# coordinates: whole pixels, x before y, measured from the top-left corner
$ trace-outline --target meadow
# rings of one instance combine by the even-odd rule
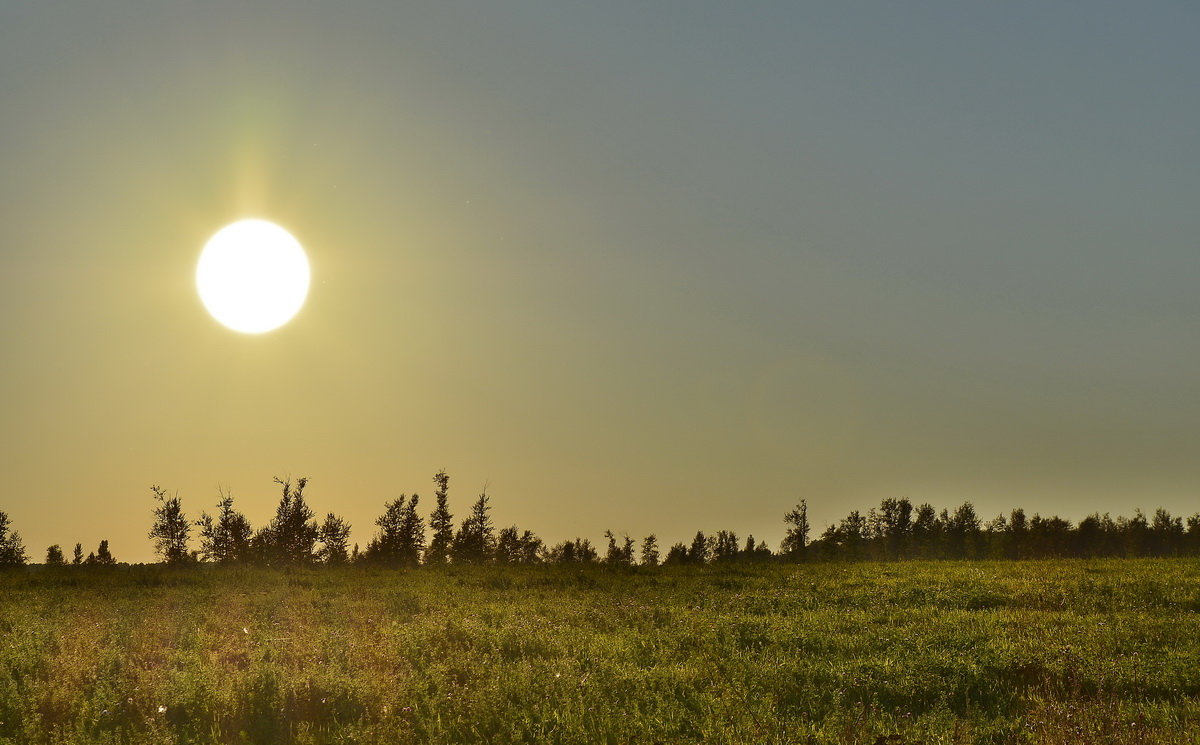
[[[392,570],[361,566],[284,571],[246,567],[28,567],[0,573],[0,742],[9,745],[108,743],[838,743],[1200,743],[1200,561],[1191,558],[1036,561],[779,564],[613,569],[600,566],[452,567]]]

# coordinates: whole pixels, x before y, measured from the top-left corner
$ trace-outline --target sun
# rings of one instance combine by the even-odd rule
[[[215,319],[230,329],[247,334],[259,334],[278,328],[292,319],[304,304],[310,284],[310,267],[303,248],[289,232],[274,223],[258,219],[246,219],[228,225],[212,236],[203,248],[196,270],[196,286],[204,306]]]

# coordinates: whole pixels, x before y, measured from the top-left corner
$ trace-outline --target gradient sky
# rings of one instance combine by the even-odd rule
[[[110,540],[119,560],[149,560],[150,483],[179,491],[189,512],[212,509],[224,484],[258,526],[277,502],[272,475],[309,476],[312,506],[347,516],[364,546],[385,500],[417,490],[430,507],[434,471],[448,469],[456,517],[486,483],[500,526],[515,522],[551,542],[610,529],[680,541],[698,530],[730,529],[778,543],[785,509],[806,497],[816,527],[895,495],[948,507],[970,499],[985,518],[1015,506],[1076,519],[1093,510],[1200,509],[1200,348],[1196,341],[1200,278],[1200,6],[1192,2],[632,3],[554,2],[400,3],[2,2],[0,11],[0,501],[38,561],[48,544]],[[194,290],[194,267],[205,240],[226,223],[255,215],[289,228],[308,250],[314,277],[308,304],[288,326],[260,337],[231,333],[208,316]]]

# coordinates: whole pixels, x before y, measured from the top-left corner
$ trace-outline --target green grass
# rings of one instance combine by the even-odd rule
[[[296,572],[206,567],[181,571],[144,567],[91,570],[34,568],[0,574],[0,743],[809,743],[874,743],[880,735],[900,735],[904,743],[1115,743],[1200,742],[1200,562],[1191,559],[719,567],[611,572],[598,568],[531,567],[396,571],[355,568]]]

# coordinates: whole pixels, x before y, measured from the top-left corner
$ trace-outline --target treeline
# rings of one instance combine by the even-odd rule
[[[1155,557],[1200,555],[1200,513],[1185,519],[1159,507],[1150,519],[1139,509],[1132,518],[1094,513],[1075,524],[1059,517],[1028,516],[1022,508],[983,522],[969,501],[951,512],[923,504],[914,507],[907,499],[884,499],[879,508],[867,512],[853,511],[838,523],[827,528],[820,538],[804,549],[805,554],[818,559],[877,560],[924,559],[1017,559],[1070,557]]]
[[[1075,524],[1058,517],[1029,516],[1019,508],[984,522],[968,501],[952,512],[903,499],[886,499],[865,514],[855,510],[810,542],[811,528],[804,499],[784,515],[786,532],[777,552],[749,535],[743,543],[733,531],[697,532],[690,543],[676,543],[662,552],[655,534],[639,540],[605,531],[606,545],[598,546],[583,537],[548,545],[532,532],[513,526],[496,529],[491,516],[490,496],[481,492],[457,527],[449,506],[449,477],[444,470],[435,475],[434,505],[426,519],[419,510],[420,496],[406,494],[387,502],[375,525],[377,530],[365,549],[350,544],[351,524],[332,512],[319,521],[304,495],[309,480],[274,479],[282,491],[274,518],[256,531],[228,492],[222,492],[214,513],[203,512],[198,520],[188,520],[179,497],[158,486],[150,487],[155,504],[149,537],[161,562],[173,565],[206,563],[274,566],[368,564],[398,567],[456,564],[550,564],[601,563],[613,566],[650,566],[762,561],[842,561],[930,559],[1019,559],[1072,557],[1200,556],[1200,513],[1184,519],[1159,508],[1149,520],[1139,509],[1132,518],[1093,514]],[[69,563],[58,544],[47,547],[46,565],[115,565],[106,539],[85,558],[78,542]],[[30,561],[19,534],[11,529],[8,516],[0,511],[0,566],[20,566]]]

